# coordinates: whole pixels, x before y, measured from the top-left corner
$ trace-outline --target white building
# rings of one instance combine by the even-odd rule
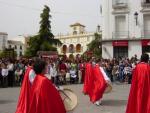
[[[136,54],[139,58],[141,54],[146,52],[150,52],[150,0],[103,0],[102,3],[102,15],[103,19],[102,32],[102,57],[104,58],[123,57],[128,57],[130,58]]]
[[[59,35],[55,36],[55,38],[60,40],[62,42],[62,46],[60,47],[58,47],[58,53],[64,55],[68,56],[66,57],[71,57],[73,53],[73,56],[75,56],[83,54],[87,49],[87,44],[88,44],[95,38],[94,36],[94,32],[90,33],[91,32],[86,32],[85,30],[85,26],[79,23],[74,23],[76,24],[70,25],[71,30],[70,28],[70,34],[64,35]]]
[[[0,32],[0,50],[5,50],[3,49],[7,48],[7,44],[8,34],[3,32]]]
[[[23,55],[24,55],[24,44],[20,41],[8,40],[8,48],[14,48],[15,52],[16,50],[17,56],[18,57],[19,57]]]

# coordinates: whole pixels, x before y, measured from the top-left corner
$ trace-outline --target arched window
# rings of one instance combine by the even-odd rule
[[[74,46],[75,45],[71,44],[69,46],[69,51],[70,53],[74,53]]]
[[[73,31],[73,35],[76,35],[77,33],[77,31]]]
[[[77,44],[76,47],[76,52],[81,52],[81,44]]]
[[[62,53],[66,54],[65,53],[67,52],[67,46],[65,45],[63,45],[62,49]]]

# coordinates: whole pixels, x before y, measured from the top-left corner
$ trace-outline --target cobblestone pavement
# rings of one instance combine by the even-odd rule
[[[71,113],[125,113],[125,112],[129,90],[130,86],[126,84],[113,85],[113,91],[111,93],[107,94],[104,95],[102,102],[102,106],[96,106],[92,104],[89,100],[88,96],[83,95],[82,92],[82,86],[81,84],[79,85],[67,85],[63,87],[71,88],[77,95],[78,97],[78,105],[74,111],[68,112]],[[19,93],[20,88],[16,88],[18,87],[14,88],[0,88],[0,113],[14,113],[15,111],[16,106]]]

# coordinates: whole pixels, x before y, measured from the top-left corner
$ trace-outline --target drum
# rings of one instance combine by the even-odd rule
[[[105,93],[110,93],[112,90],[112,85],[109,83],[107,83],[107,86],[104,92]]]
[[[75,93],[70,89],[62,89],[64,90],[59,90],[60,95],[63,101],[66,111],[72,111],[72,110],[76,108],[74,107],[76,107],[78,102],[77,101],[77,97]]]

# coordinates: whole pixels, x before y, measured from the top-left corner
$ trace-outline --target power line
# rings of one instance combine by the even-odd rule
[[[4,1],[0,1],[0,5],[1,4],[9,6],[21,8],[26,9],[30,9],[34,11],[41,11],[41,9],[29,7],[27,6],[15,4],[3,2]],[[94,18],[98,16],[95,15],[83,14],[68,12],[60,12],[56,11],[56,12],[51,11],[52,14],[60,14],[65,15],[78,16],[82,16],[93,17]]]

